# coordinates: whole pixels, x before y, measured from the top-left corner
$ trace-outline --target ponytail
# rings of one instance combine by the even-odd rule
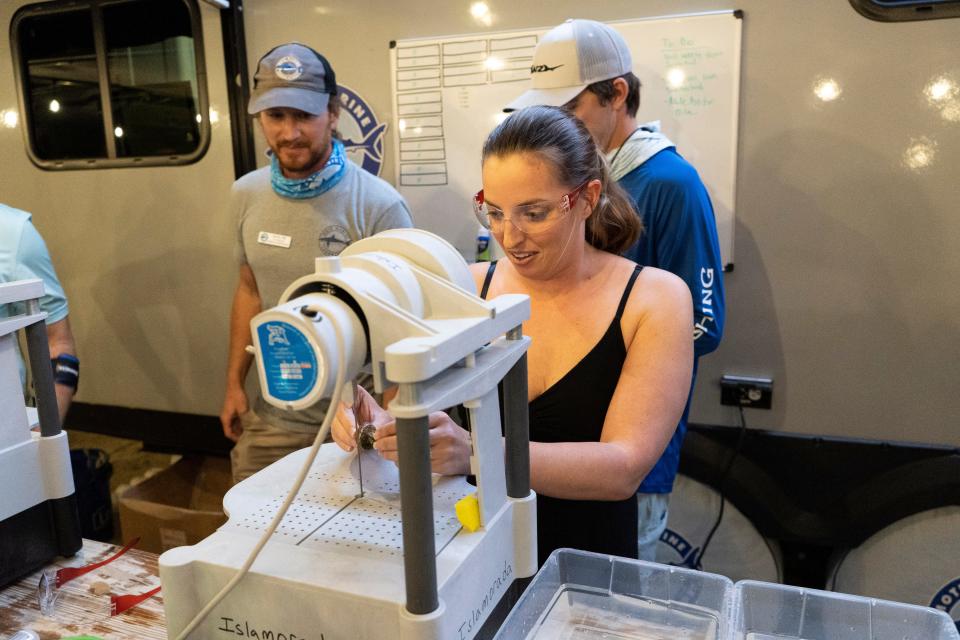
[[[602,186],[599,200],[586,224],[586,239],[589,244],[598,249],[618,254],[622,253],[631,247],[639,238],[643,230],[642,222],[627,193],[617,182],[612,179],[606,157],[597,148],[596,153],[596,170]]]

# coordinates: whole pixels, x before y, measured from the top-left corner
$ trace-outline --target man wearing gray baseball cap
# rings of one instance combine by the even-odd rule
[[[239,481],[292,451],[311,445],[328,406],[325,401],[306,411],[285,411],[268,404],[259,393],[251,409],[243,386],[253,358],[243,350],[251,341],[249,321],[263,309],[275,306],[288,284],[314,270],[314,258],[338,254],[352,242],[387,229],[413,226],[407,205],[392,186],[349,161],[336,132],[340,108],[335,72],[326,58],[305,44],[289,43],[272,48],[259,60],[247,112],[257,118],[268,147],[269,164],[244,176],[234,183],[229,207],[237,225],[236,250],[240,276],[232,304],[226,393],[220,417],[225,436],[237,442],[231,454],[234,480]]]
[[[640,81],[633,72],[632,56],[625,40],[613,26],[592,20],[570,19],[546,33],[537,44],[531,68],[531,87],[503,109],[511,111],[533,105],[548,105],[565,108],[581,120],[604,153],[614,179],[628,192],[645,228],[638,242],[623,254],[638,263],[667,270],[683,278],[691,291],[694,304],[694,363],[691,392],[696,378],[698,357],[714,351],[720,343],[724,321],[724,296],[721,259],[712,202],[696,170],[678,153],[675,145],[660,130],[659,121],[639,125],[636,118],[640,103]],[[667,449],[639,486],[639,558],[654,561],[659,537],[666,526],[668,504],[678,466],[690,405],[689,400]]]

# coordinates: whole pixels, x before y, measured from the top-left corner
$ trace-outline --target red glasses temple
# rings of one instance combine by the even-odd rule
[[[158,586],[153,589],[141,594],[133,595],[111,595],[111,616],[115,616],[127,610],[136,606],[145,600],[156,594],[161,590],[161,586]]]
[[[115,560],[124,554],[136,545],[140,541],[139,537],[129,542],[119,551],[112,556],[99,562],[81,567],[70,567],[60,568],[56,573],[55,585],[59,588],[66,583],[93,570],[101,567]]]

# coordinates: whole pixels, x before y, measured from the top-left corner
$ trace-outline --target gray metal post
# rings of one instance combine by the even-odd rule
[[[30,364],[34,383],[41,433],[43,437],[55,436],[61,432],[61,426],[51,363],[45,322],[41,321],[27,326],[25,330]],[[27,314],[33,314],[41,312],[39,304],[36,300],[29,300],[27,304]]]
[[[530,492],[529,423],[527,364],[527,356],[525,353],[515,364],[503,379],[503,404],[505,432],[505,463],[507,495],[514,498],[526,498]],[[517,327],[506,334],[509,340],[519,340],[522,336],[522,327]]]
[[[398,446],[406,599],[406,608],[411,614],[422,615],[435,611],[439,606],[435,552],[434,522],[428,417],[396,420]]]

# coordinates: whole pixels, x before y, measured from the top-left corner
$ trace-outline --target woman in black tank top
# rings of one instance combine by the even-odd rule
[[[549,107],[531,107],[512,114],[490,134],[483,151],[483,189],[475,198],[475,212],[505,251],[507,260],[472,267],[481,297],[520,292],[531,297],[531,318],[523,327],[531,339],[528,364],[532,488],[537,492],[538,552],[541,564],[555,548],[568,547],[628,557],[637,557],[637,487],[662,453],[685,406],[692,366],[692,306],[687,286],[676,276],[654,268],[645,269],[619,256],[640,236],[640,221],[623,191],[610,178],[605,160],[581,122],[560,109]],[[441,413],[440,420],[431,415],[431,459],[437,472],[469,473],[470,438],[466,432]],[[389,427],[378,429],[376,446],[385,458],[396,460],[396,441]],[[347,449],[352,426],[338,417],[333,436]]]

